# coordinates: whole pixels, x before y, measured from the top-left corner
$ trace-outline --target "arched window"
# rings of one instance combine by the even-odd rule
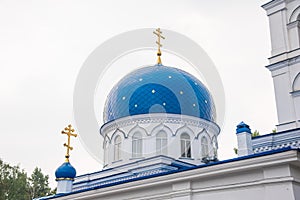
[[[160,132],[156,134],[156,149],[157,155],[166,155],[167,153],[167,133],[163,131],[160,131]]]
[[[181,157],[191,158],[191,146],[190,137],[187,133],[183,133],[183,135],[182,133],[180,137],[181,145]]]
[[[201,150],[202,158],[204,158],[208,156],[208,142],[206,137],[202,137],[201,140]]]
[[[121,138],[120,136],[116,136],[115,140],[114,141],[114,161],[117,161],[121,159]]]
[[[142,134],[140,132],[136,132],[132,137],[132,157],[137,158],[142,156]]]

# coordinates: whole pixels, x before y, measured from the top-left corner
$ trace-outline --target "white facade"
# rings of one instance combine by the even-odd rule
[[[57,190],[57,194],[59,194],[68,193],[72,191],[73,184],[73,180],[60,180],[58,181]]]
[[[267,68],[271,71],[273,79],[276,100],[278,120],[279,123],[277,127],[279,131],[281,131],[300,127],[300,20],[300,0],[274,0],[262,6],[266,10],[269,18],[272,50],[270,55],[273,55],[269,58],[270,64]]]
[[[238,146],[238,156],[244,156],[253,154],[253,149],[252,144],[251,133],[246,132],[242,132],[242,133],[237,134]]]
[[[57,198],[61,200],[101,200],[122,199],[147,200],[145,199],[194,200],[202,199],[209,200],[254,200],[252,199],[261,200],[295,200],[300,199],[300,186],[299,182],[300,174],[299,150],[294,150],[263,156],[259,156],[247,159],[236,159],[226,163],[222,163],[205,167],[201,167],[166,175],[114,185],[107,187],[90,189],[79,193],[75,193]]]
[[[101,171],[76,177],[73,183],[72,193],[40,198],[45,199],[73,200],[102,199],[162,199],[191,200],[195,199],[216,200],[254,200],[295,200],[300,199],[300,47],[300,0],[274,0],[262,6],[267,12],[270,22],[272,53],[270,64],[267,68],[271,71],[274,83],[278,117],[278,133],[265,135],[252,138],[250,127],[242,122],[237,126],[238,152],[239,157],[223,161],[217,161],[217,137],[220,131],[216,124],[200,118],[183,115],[161,113],[129,116],[110,121],[102,126],[100,132],[105,139],[103,144],[105,155],[105,169]]]
[[[153,114],[131,116],[122,118],[108,123],[102,126],[101,131],[101,135],[105,138],[103,148],[104,146],[105,158],[105,169],[122,165],[135,161],[160,155],[164,155],[173,158],[178,159],[191,164],[200,164],[207,161],[204,160],[213,160],[217,158],[217,150],[218,146],[217,141],[217,137],[220,131],[219,127],[214,123],[196,117],[172,114],[168,114],[152,113]],[[120,139],[120,143],[116,143],[116,139]],[[133,138],[138,135],[141,138]]]

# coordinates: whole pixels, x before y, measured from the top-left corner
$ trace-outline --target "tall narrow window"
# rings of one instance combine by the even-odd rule
[[[121,138],[120,136],[116,136],[114,143],[114,161],[117,161],[121,159]]]
[[[201,140],[201,152],[202,158],[204,158],[208,156],[208,142],[206,137],[202,137]]]
[[[166,155],[167,153],[167,133],[163,131],[159,131],[161,132],[157,133],[156,138],[156,149],[157,155]]]
[[[183,133],[183,135],[182,133],[180,137],[181,145],[181,157],[191,158],[191,146],[190,137],[187,133]]]
[[[104,147],[104,166],[108,164],[108,158],[109,152],[108,154],[109,148],[109,143],[107,139],[108,138],[105,138]]]
[[[142,156],[142,134],[140,132],[136,132],[132,137],[132,157],[137,158]]]
[[[212,140],[214,155],[214,157],[217,157],[217,153],[218,145],[216,137],[214,136]]]

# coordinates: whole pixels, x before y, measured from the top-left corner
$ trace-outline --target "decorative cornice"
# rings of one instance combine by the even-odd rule
[[[267,3],[262,5],[261,7],[267,11],[268,10],[274,8],[274,7],[283,3],[284,3],[285,0],[273,0]]]
[[[285,67],[288,66],[299,63],[300,61],[300,55],[290,58],[288,58],[282,61],[272,64],[271,64],[265,67],[267,68],[271,71],[274,71]]]
[[[74,178],[57,178],[54,180],[58,181],[62,181],[65,180],[70,181],[74,181]]]
[[[259,136],[252,139],[253,147],[254,152],[257,153],[280,149],[288,147],[296,148],[300,148],[300,129],[294,129],[294,130],[283,132],[275,133],[267,135]]]
[[[294,97],[300,96],[300,90],[295,91],[289,93]]]
[[[298,20],[287,24],[287,28],[290,29],[297,27],[300,27],[300,21]]]
[[[165,114],[156,113],[152,114],[138,115],[121,118],[111,122],[109,122],[103,125],[100,129],[100,134],[104,137],[103,133],[106,133],[110,131],[115,130],[118,128],[122,128],[126,126],[137,124],[159,123],[185,124],[195,126],[200,128],[204,128],[208,130],[212,130],[215,132],[219,133],[220,129],[218,125],[213,122],[208,121],[200,118],[190,116],[174,114]]]

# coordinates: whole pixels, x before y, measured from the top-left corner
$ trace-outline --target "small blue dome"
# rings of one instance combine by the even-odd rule
[[[238,124],[236,130],[236,134],[243,133],[241,132],[246,132],[251,134],[251,130],[249,126],[250,125],[245,124],[242,120],[242,122]]]
[[[142,114],[157,113],[179,114],[193,116],[214,122],[216,115],[214,102],[207,88],[196,78],[192,75],[186,72],[176,68],[163,66],[164,65],[154,65],[135,70],[127,75],[116,84],[110,92],[106,101],[104,113],[104,123],[109,122],[124,117]]]
[[[64,162],[55,172],[55,175],[57,179],[61,179],[68,178],[72,179],[75,178],[76,174],[76,171],[74,167],[68,162]]]

